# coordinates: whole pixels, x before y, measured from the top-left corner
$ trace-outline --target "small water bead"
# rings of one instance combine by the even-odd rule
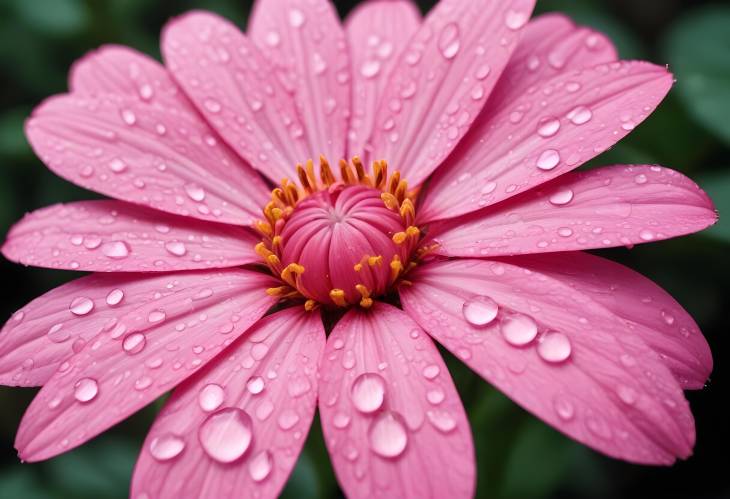
[[[288,16],[288,20],[291,27],[295,28],[299,28],[304,25],[306,19],[304,14],[301,10],[295,9],[290,9]]]
[[[549,199],[550,203],[557,206],[562,206],[567,204],[571,202],[574,196],[574,193],[571,189],[567,188],[566,189],[562,189],[554,193]]]
[[[199,429],[198,435],[200,443],[208,456],[221,463],[231,463],[243,456],[250,446],[253,436],[252,420],[246,412],[240,409],[232,407],[220,410],[208,416]]]
[[[639,174],[634,177],[634,179],[635,183],[640,185],[645,184],[648,182],[648,179],[646,175],[642,174]]]
[[[137,119],[136,116],[133,111],[128,109],[125,109],[121,111],[122,120],[126,123],[126,124],[131,126],[135,124]]]
[[[633,388],[624,385],[620,385],[616,390],[617,393],[622,402],[628,405],[632,405],[636,402],[637,398],[637,392]]]
[[[445,393],[439,388],[427,391],[426,397],[427,401],[433,405],[437,405],[441,403],[445,398]]]
[[[537,167],[542,170],[551,170],[555,168],[560,162],[560,157],[559,152],[553,149],[548,149],[543,152],[538,158],[536,164]]]
[[[476,296],[466,301],[465,301],[462,307],[462,312],[466,321],[473,326],[483,326],[492,322],[497,316],[499,308],[497,303],[489,297],[485,296]]]
[[[92,378],[82,378],[75,384],[74,391],[74,396],[77,401],[84,403],[90,402],[97,397],[99,389],[97,381]]]
[[[402,418],[398,413],[392,412],[383,412],[373,420],[368,433],[370,448],[378,455],[385,458],[394,458],[400,456],[404,451],[408,442],[408,438],[406,428]]]
[[[572,350],[571,342],[565,334],[558,332],[548,332],[540,338],[537,348],[538,354],[544,361],[552,363],[558,363],[563,362],[570,357]]]
[[[441,53],[446,59],[453,59],[458,53],[460,49],[460,33],[458,25],[455,23],[449,23],[442,29],[438,42],[438,46]]]
[[[122,173],[127,170],[127,164],[122,160],[118,158],[113,158],[109,163],[109,167],[112,172],[117,173]]]
[[[206,385],[199,393],[198,401],[202,410],[206,412],[212,412],[219,408],[223,403],[225,395],[224,389],[220,385],[213,383]]]
[[[505,23],[508,28],[512,30],[517,30],[523,27],[527,23],[529,16],[524,12],[518,11],[513,9],[509,9],[505,15]]]
[[[360,71],[363,77],[368,78],[373,78],[379,74],[381,67],[381,63],[375,59],[371,61],[367,61],[362,64]]]
[[[90,298],[86,297],[75,297],[72,301],[69,307],[70,311],[75,315],[79,316],[83,316],[89,314],[93,310],[94,306],[94,302]]]
[[[333,424],[335,428],[341,429],[345,428],[349,425],[350,421],[350,416],[343,412],[337,412],[333,418]]]
[[[187,248],[183,242],[175,241],[172,241],[165,243],[165,249],[171,254],[175,256],[184,256],[187,252]]]
[[[557,231],[558,235],[562,237],[569,237],[573,235],[573,230],[568,227],[559,227]]]
[[[265,383],[263,378],[259,376],[255,376],[248,380],[246,385],[247,389],[250,393],[255,395],[261,393],[265,387]]]
[[[201,187],[195,184],[186,184],[184,187],[186,193],[190,199],[197,202],[201,202],[205,199],[206,195],[205,190]]]
[[[448,433],[454,430],[457,425],[456,419],[448,412],[439,410],[427,410],[427,416],[431,424],[438,430],[443,433]]]
[[[299,417],[297,413],[292,409],[285,409],[280,415],[277,422],[279,426],[282,430],[289,430],[295,426],[299,421]]]
[[[163,310],[157,309],[159,310],[154,310],[149,313],[148,316],[148,322],[153,323],[161,322],[161,321],[165,320],[166,316],[165,312]]]
[[[213,113],[218,113],[220,112],[222,108],[221,104],[217,100],[210,98],[209,99],[205,99],[203,103],[205,108],[210,112]]]
[[[592,113],[590,109],[584,106],[577,106],[570,111],[566,116],[573,124],[579,126],[584,124],[588,122],[592,119]]]
[[[560,396],[556,396],[553,402],[553,406],[556,412],[561,419],[565,421],[569,421],[574,417],[575,411],[574,407],[571,402],[564,397],[559,395]]]
[[[363,373],[356,378],[353,383],[351,389],[351,398],[354,405],[361,413],[371,413],[377,411],[383,404],[385,396],[385,381],[381,376],[375,373]]]
[[[554,136],[560,129],[560,121],[555,118],[547,118],[539,123],[537,132],[540,136],[544,138],[548,138]]]
[[[537,335],[538,329],[537,325],[533,319],[526,315],[522,314],[515,314],[504,319],[501,324],[501,331],[503,336],[507,342],[514,346],[523,346],[532,342]]]
[[[144,334],[140,333],[131,333],[125,337],[122,343],[123,350],[130,355],[134,355],[139,353],[145,348],[146,344],[146,338]]]
[[[116,306],[121,302],[124,297],[124,293],[121,289],[115,288],[108,293],[106,297],[106,301],[107,305],[112,306]]]
[[[271,454],[268,450],[263,450],[253,457],[249,462],[248,468],[250,477],[256,482],[260,482],[267,478],[272,470],[273,466],[273,458]]]
[[[440,369],[438,365],[434,364],[430,364],[423,369],[422,373],[425,378],[429,380],[432,380],[436,378],[440,373]]]
[[[651,241],[656,238],[655,237],[654,233],[647,229],[643,229],[645,230],[640,231],[639,236],[642,240],[647,241]]]
[[[103,244],[101,250],[103,254],[109,258],[114,259],[122,259],[127,257],[131,251],[129,246],[126,242],[122,241],[112,241]]]
[[[144,390],[148,388],[152,385],[153,381],[152,377],[147,376],[143,376],[135,381],[135,389],[140,390]]]
[[[167,461],[175,458],[185,449],[185,441],[180,437],[171,433],[167,433],[153,439],[150,443],[149,450],[151,455],[158,461]]]

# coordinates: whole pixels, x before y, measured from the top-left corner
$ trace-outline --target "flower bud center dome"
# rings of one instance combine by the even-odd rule
[[[372,175],[368,175],[357,157],[350,163],[340,162],[340,180],[336,180],[325,159],[321,157],[319,180],[315,175],[312,161],[297,168],[301,187],[286,180],[272,192],[272,201],[263,209],[265,218],[257,226],[264,239],[255,248],[272,272],[282,280],[282,286],[267,290],[270,294],[287,298],[303,298],[308,310],[318,305],[343,307],[357,305],[367,308],[371,306],[373,297],[386,294],[410,267],[420,239],[420,230],[413,225],[415,217],[414,205],[407,193],[407,185],[396,172],[388,178],[386,162],[375,162]]]

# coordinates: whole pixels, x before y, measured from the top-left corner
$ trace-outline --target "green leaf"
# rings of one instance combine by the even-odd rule
[[[705,175],[697,179],[698,183],[712,199],[720,215],[718,222],[712,227],[701,233],[702,234],[725,242],[730,243],[730,168],[725,168],[720,172]]]
[[[53,495],[48,491],[44,490],[40,484],[38,479],[27,465],[16,464],[0,474],[0,498],[46,499],[50,499]]]
[[[85,4],[80,0],[14,0],[13,5],[18,15],[27,26],[33,30],[46,34],[57,35],[73,35],[83,30],[88,24],[90,16]]]
[[[4,111],[0,116],[0,156],[7,157],[31,156],[31,150],[24,136],[24,122],[26,118],[30,114],[30,110],[24,107],[20,107]]]
[[[676,90],[680,95],[689,111],[695,119],[724,142],[730,145],[730,65],[730,7],[716,5],[698,9],[677,23],[668,34],[664,44],[665,51],[677,78]]]

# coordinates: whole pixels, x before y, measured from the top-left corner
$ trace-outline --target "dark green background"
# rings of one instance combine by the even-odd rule
[[[687,393],[697,420],[697,444],[693,458],[667,469],[628,465],[603,457],[567,439],[530,416],[452,359],[447,358],[472,423],[477,449],[480,497],[509,498],[568,497],[730,497],[727,475],[730,419],[723,406],[728,400],[728,320],[730,280],[730,215],[708,232],[667,242],[601,252],[644,273],[673,294],[697,319],[713,349],[716,368],[705,390]],[[623,58],[640,58],[669,65],[679,82],[654,115],[628,138],[591,164],[634,163],[660,163],[688,174],[712,194],[720,211],[730,213],[730,3],[670,0],[546,0],[538,3],[538,12],[561,10],[613,37]],[[33,156],[22,134],[22,121],[42,98],[65,90],[66,71],[72,62],[94,47],[109,42],[127,44],[158,57],[158,31],[169,17],[194,7],[214,10],[244,26],[251,2],[240,0],[159,1],[139,0],[0,0],[0,234],[25,212],[53,203],[94,197],[54,176]],[[126,498],[131,470],[146,430],[159,406],[150,407],[81,448],[43,464],[21,465],[12,447],[15,429],[35,390],[0,388],[0,498]],[[1,261],[0,317],[6,318],[32,298],[79,274],[26,268]],[[317,423],[284,495],[299,498],[342,496],[332,475]],[[335,2],[343,15],[357,2]],[[425,11],[434,1],[420,1]]]

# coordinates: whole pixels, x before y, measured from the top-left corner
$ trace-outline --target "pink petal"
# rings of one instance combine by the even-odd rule
[[[448,256],[485,256],[568,251],[607,247],[625,246],[670,238],[699,231],[715,223],[717,216],[711,200],[694,182],[675,171],[657,166],[612,166],[582,172],[565,174],[560,178],[493,206],[460,218],[449,220],[431,227],[431,232],[440,245],[436,252]]]
[[[508,263],[473,260],[458,260],[421,266],[408,276],[414,285],[401,287],[401,299],[405,310],[430,334],[482,376],[526,409],[569,436],[610,456],[638,463],[671,464],[677,457],[686,458],[691,454],[695,439],[694,420],[679,385],[658,354],[645,344],[642,335],[634,333],[630,324],[587,294],[550,275]],[[499,314],[494,319],[495,305],[499,306]]]
[[[23,460],[36,461],[49,458],[78,446],[132,414],[175,386],[207,363],[259,319],[275,301],[264,290],[275,284],[272,279],[260,273],[243,270],[168,274],[158,279],[146,280],[140,290],[147,298],[112,318],[95,338],[90,339],[82,349],[61,366],[33,400],[22,421],[16,439],[16,447]]]
[[[319,396],[319,407],[325,439],[338,481],[349,498],[381,497],[473,497],[475,484],[474,453],[469,425],[461,402],[445,365],[433,343],[411,318],[391,305],[377,303],[370,312],[353,309],[342,318],[328,338],[321,370],[322,374]]]
[[[420,12],[411,0],[371,0],[356,7],[349,15],[345,23],[352,62],[353,86],[352,115],[348,137],[348,156],[361,155],[366,152],[366,143],[372,132],[377,116],[377,106],[390,76],[410,39],[422,22]]]
[[[317,368],[325,346],[325,334],[319,314],[305,312],[301,306],[279,312],[260,321],[208,367],[179,386],[158,416],[148,435],[137,463],[132,485],[131,497],[215,497],[219,498],[241,496],[271,498],[277,497],[294,466],[305,440],[315,412],[317,388]],[[177,444],[169,453],[170,442]]]
[[[147,102],[131,97],[110,94],[94,97],[73,94],[52,97],[36,108],[26,125],[26,135],[36,153],[55,173],[81,186],[118,199],[152,207],[169,213],[228,223],[248,224],[260,217],[260,209],[267,201],[267,189],[262,180],[221,142],[193,109],[182,99],[177,106],[168,106],[168,99]]]
[[[77,95],[96,96],[111,94],[138,99],[146,102],[159,104],[165,107],[180,107],[194,113],[192,106],[165,68],[160,63],[148,56],[129,47],[114,45],[106,45],[90,52],[73,64],[69,76],[69,86],[72,93]]]
[[[240,155],[275,182],[294,174],[296,165],[314,154],[308,146],[308,137],[289,91],[276,76],[274,64],[230,22],[212,13],[194,11],[172,20],[163,30],[162,49],[166,63],[179,83],[208,121]]]
[[[669,294],[647,278],[620,264],[582,252],[570,252],[518,257],[508,261],[568,284],[624,320],[633,334],[639,335],[650,348],[657,352],[684,389],[698,389],[703,387],[712,370],[713,362],[708,344],[692,317]]]
[[[528,22],[535,0],[513,0],[498,2],[483,0],[442,0],[429,14],[401,57],[381,99],[371,141],[374,159],[386,159],[414,187],[422,183],[448,155],[464,135],[481,110],[500,76],[518,42],[521,28]]]
[[[254,234],[244,228],[180,217],[118,201],[87,201],[54,205],[29,214],[12,227],[1,252],[9,259],[27,265],[74,270],[97,271],[163,271],[230,267],[261,261],[253,249],[258,241]]]
[[[250,17],[248,33],[251,39],[276,63],[279,74],[295,97],[296,104],[308,135],[310,152],[315,158],[322,153],[335,162],[344,156],[351,101],[351,68],[346,36],[334,6],[327,0],[257,0]],[[275,75],[268,75],[273,79]]]
[[[672,84],[672,76],[665,68],[642,62],[616,62],[587,69],[566,71],[533,87],[533,91],[516,95],[489,115],[490,119],[469,136],[449,160],[450,167],[436,173],[419,211],[419,218],[424,221],[449,218],[474,211],[523,192],[576,168],[611,147],[647,117],[665,96]]]

